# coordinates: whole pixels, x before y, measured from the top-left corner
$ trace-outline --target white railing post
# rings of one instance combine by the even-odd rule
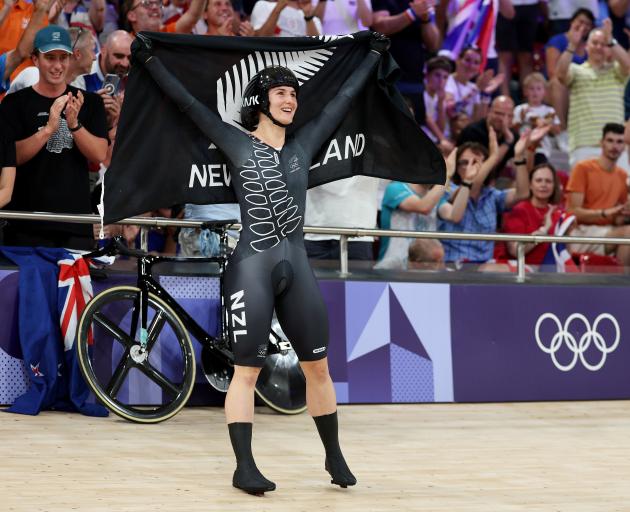
[[[348,275],[348,236],[341,234],[340,237],[340,273],[342,277]]]

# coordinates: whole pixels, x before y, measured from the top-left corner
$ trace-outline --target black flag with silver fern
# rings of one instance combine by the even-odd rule
[[[165,95],[142,65],[133,65],[127,86],[111,165],[105,174],[104,218],[107,223],[162,207],[186,203],[202,204],[235,202],[227,161],[224,156]],[[273,65],[285,66],[292,70],[300,83],[299,106],[288,135],[317,115],[337,93],[340,86],[370,51],[370,33],[362,32],[342,37],[261,38],[222,37],[143,33],[151,41],[152,51],[193,96],[219,115],[224,122],[245,130],[240,123],[242,96],[251,78],[263,68]],[[402,98],[393,85],[397,75],[397,65],[386,52],[370,80],[330,139],[323,144],[309,171],[309,187],[359,174],[416,183],[445,183],[445,165],[440,153],[412,118]]]

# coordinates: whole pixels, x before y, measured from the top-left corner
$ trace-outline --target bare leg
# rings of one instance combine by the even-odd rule
[[[327,357],[318,361],[308,362],[299,362],[306,377],[306,395],[308,410],[312,417],[334,413],[337,407],[336,400],[336,395],[331,377],[329,373]]]
[[[501,94],[506,96],[510,96],[510,89],[509,85],[512,77],[512,73],[513,55],[511,52],[499,52],[498,55],[499,63],[499,67],[498,72],[504,74],[505,78],[500,86]]]
[[[555,110],[560,120],[562,130],[566,130],[567,126],[567,120],[569,104],[569,95],[568,90],[557,78],[553,78],[549,81],[548,96],[548,100]]]
[[[533,71],[533,58],[531,53],[525,52],[518,52],[516,56],[518,65],[519,72],[519,76],[521,81],[521,86],[524,78]]]
[[[261,368],[241,366],[236,365],[234,368],[234,374],[228,390],[225,402],[226,423],[241,422],[253,422],[254,408],[254,388]]]

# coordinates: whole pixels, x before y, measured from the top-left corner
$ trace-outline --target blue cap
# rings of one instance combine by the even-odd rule
[[[50,25],[39,30],[36,34],[34,42],[34,49],[42,53],[47,53],[51,51],[60,50],[72,54],[72,47],[70,35],[66,29],[57,25]]]

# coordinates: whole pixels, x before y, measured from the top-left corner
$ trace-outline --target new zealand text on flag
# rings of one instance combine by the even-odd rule
[[[228,169],[223,155],[165,95],[143,66],[133,65],[127,86],[112,163],[105,175],[104,220],[110,222],[159,208],[185,203],[205,204],[235,202]],[[300,83],[299,107],[288,136],[319,113],[368,54],[372,37],[368,31],[345,36],[282,38],[211,37],[154,33],[142,33],[151,41],[152,51],[194,97],[220,116],[223,121],[239,128],[242,94],[251,78],[260,70],[271,65],[284,65],[294,72]],[[309,188],[358,174],[415,183],[444,184],[445,166],[441,154],[414,121],[402,97],[394,86],[398,68],[389,54],[385,53],[371,78],[329,140],[323,144],[309,171]]]
[[[92,296],[92,291],[88,263],[79,255],[60,249],[21,247],[0,247],[0,252],[19,267],[18,331],[25,367],[30,379],[30,386],[26,393],[16,399],[9,412],[35,415],[42,410],[54,409],[68,411],[78,411],[89,416],[107,416],[107,410],[99,405],[88,403],[89,391],[80,372],[74,348],[75,333],[79,315]]]

